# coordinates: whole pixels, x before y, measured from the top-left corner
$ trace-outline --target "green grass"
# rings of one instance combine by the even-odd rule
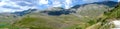
[[[19,20],[18,20],[12,24],[11,24],[7,22],[1,22],[0,25],[0,29],[2,28],[15,29],[27,29],[25,28],[34,29],[84,29],[88,28],[97,29],[109,29],[114,26],[111,25],[113,24],[107,24],[109,23],[109,19],[114,18],[120,18],[120,13],[117,12],[120,12],[120,7],[118,7],[114,9],[103,14],[104,11],[107,11],[103,9],[106,9],[104,8],[101,10],[94,10],[96,9],[90,10],[86,10],[79,12],[78,13],[84,17],[81,17],[81,18],[72,14],[67,15],[55,16],[44,15],[39,13],[38,12],[29,14],[19,18],[21,19]],[[103,15],[100,17],[99,17],[102,13]],[[3,17],[1,20],[4,19]],[[10,18],[12,19],[11,16]],[[87,12],[89,13],[86,13]]]

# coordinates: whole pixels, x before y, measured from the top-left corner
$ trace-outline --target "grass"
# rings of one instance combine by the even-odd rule
[[[113,27],[112,24],[109,24],[109,19],[114,18],[119,18],[120,17],[120,13],[117,12],[120,12],[120,7],[118,7],[114,9],[105,13],[100,17],[97,17],[103,13],[103,11],[106,11],[104,10],[85,10],[77,13],[79,13],[84,17],[79,18],[79,17],[72,14],[67,15],[55,16],[44,15],[39,13],[32,13],[24,16],[19,19],[21,20],[18,20],[12,24],[10,24],[7,22],[8,23],[4,22],[0,23],[0,29],[2,28],[2,29],[6,28],[11,29],[27,29],[25,28],[34,29],[109,29]],[[95,11],[97,12],[92,12]],[[87,12],[89,13],[86,13]],[[98,14],[99,13],[101,14]]]

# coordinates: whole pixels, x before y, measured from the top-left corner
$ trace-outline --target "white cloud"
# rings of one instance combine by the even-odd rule
[[[3,5],[12,6],[19,7],[16,3],[8,0],[6,1],[4,0],[0,2],[0,6],[5,6]]]
[[[42,4],[48,4],[48,0],[40,0],[39,3]]]
[[[5,5],[10,6],[16,6],[17,8],[17,5],[13,2],[12,2],[9,0],[1,0],[0,5],[0,12],[12,12],[16,11],[16,10],[5,8],[1,7]]]
[[[0,1],[0,6],[6,5],[8,3],[6,3],[2,1],[1,3]]]
[[[20,11],[22,10],[16,10],[4,8],[0,7],[0,13],[3,12],[11,12]]]
[[[90,3],[98,1],[99,0],[82,0],[83,2]]]
[[[20,1],[15,2],[8,0],[1,0],[0,5],[0,12],[10,12],[21,11],[26,10],[30,8],[36,8],[36,6],[21,6],[16,3],[18,2],[22,2]],[[10,9],[2,7],[2,6],[6,6],[17,7],[21,9]],[[26,2],[24,3],[30,4],[32,3]]]
[[[71,0],[66,0],[66,3],[69,4],[71,3]]]
[[[66,0],[65,3],[65,7],[66,9],[70,8],[71,0]]]
[[[24,3],[28,4],[32,4],[33,3],[27,2]]]
[[[20,9],[23,10],[27,10],[31,8],[38,8],[35,6],[30,7],[28,6],[21,6]]]
[[[54,1],[53,3],[53,7],[61,7],[63,5],[58,1]]]
[[[117,1],[120,2],[120,0]]]
[[[15,9],[2,8],[1,6],[7,5],[7,6],[13,6],[14,7],[20,8],[19,10],[26,10],[30,8],[38,8],[38,9],[42,7],[43,8],[43,7],[46,8],[46,7],[63,7],[67,9],[71,7],[72,4],[72,0],[50,0],[49,2],[48,0],[0,0],[1,2],[0,2],[0,12],[7,12],[7,11],[12,11],[13,10],[13,11],[16,11]],[[80,2],[91,3],[91,2],[97,2],[98,0],[82,0],[82,1],[81,0],[77,0],[73,2],[80,1]],[[25,4],[22,4],[26,6],[22,6],[20,4],[25,3]],[[120,0],[118,0],[120,2]],[[23,2],[21,3],[21,2]],[[19,3],[20,3],[20,4]],[[1,11],[2,10],[2,11]]]
[[[0,5],[1,6],[8,4],[6,2],[10,0],[1,0]]]

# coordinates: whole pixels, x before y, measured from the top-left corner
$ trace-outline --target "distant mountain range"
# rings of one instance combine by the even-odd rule
[[[91,4],[103,5],[110,6],[108,7],[112,7],[117,6],[115,5],[119,2],[109,1],[104,1],[100,2],[97,2],[85,4],[80,5],[76,5],[70,8],[75,8],[75,9],[80,7],[81,6],[85,6]]]
[[[35,11],[37,11],[37,9],[30,9],[23,11],[19,12],[15,12],[11,14],[17,14],[15,15],[21,16],[31,13]]]
[[[71,13],[75,13],[78,9],[78,8],[83,7],[90,4],[91,4],[104,5],[109,7],[113,7],[117,5],[116,4],[119,2],[109,1],[105,1],[101,2],[97,2],[91,3],[80,5],[76,5],[68,9],[65,9],[60,7],[56,8],[58,7],[54,8],[48,8],[51,9],[50,11],[46,9],[45,11],[41,11],[41,13],[47,13],[49,15],[58,15],[65,14],[66,15]],[[37,10],[38,9],[30,9],[23,11],[19,12],[15,12],[11,14],[17,14],[15,15],[21,16],[31,13]],[[92,7],[92,6],[91,5],[91,7]],[[73,9],[74,9],[74,10],[73,11]],[[51,12],[51,10],[52,10],[52,11]]]
[[[70,12],[69,16],[68,14],[65,14],[67,11],[65,11],[66,9],[63,11],[64,13],[61,12],[62,11],[62,8],[59,7],[55,8],[50,8],[45,11],[41,12],[31,13],[27,15],[26,15],[20,20],[19,20],[12,24],[15,24],[15,26],[27,28],[32,29],[109,29],[119,27],[118,25],[115,25],[119,22],[111,23],[113,20],[119,20],[120,18],[120,12],[119,14],[120,10],[120,5],[114,6],[116,7],[110,10],[108,9],[110,8],[112,8],[105,5],[104,5],[91,4],[87,5],[83,7],[78,8],[75,13]],[[58,15],[59,12],[60,14],[59,16],[52,16],[54,15]],[[67,9],[68,10],[75,10],[73,9]],[[62,16],[61,13],[63,14]],[[104,13],[105,12],[107,13]],[[49,14],[50,13],[52,14]]]

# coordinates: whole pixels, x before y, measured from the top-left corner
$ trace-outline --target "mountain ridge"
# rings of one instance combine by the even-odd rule
[[[61,14],[70,14],[70,13],[75,13],[79,7],[80,8],[80,7],[83,7],[90,4],[105,5],[110,7],[114,7],[118,3],[113,1],[94,2],[94,3],[83,4],[83,5],[76,5],[68,9],[60,8],[60,7],[56,8],[54,6],[53,8],[49,8],[44,10],[43,12],[45,13],[45,11],[47,12],[49,10],[49,12],[51,12],[51,13],[48,13],[48,15],[61,15]],[[14,14],[16,13],[17,15],[22,16],[22,15],[25,15],[25,12],[27,10],[23,11],[21,13],[20,12],[15,12],[15,13],[13,13]],[[52,9],[52,10],[49,10],[49,9]],[[54,13],[54,14],[51,14],[51,13]],[[111,4],[113,4],[112,6]],[[28,11],[30,10],[28,9]],[[54,12],[52,12],[53,10]],[[60,10],[57,10],[60,9]],[[59,14],[56,14],[59,13]],[[54,11],[55,10],[55,11]],[[20,14],[19,14],[20,13]]]

